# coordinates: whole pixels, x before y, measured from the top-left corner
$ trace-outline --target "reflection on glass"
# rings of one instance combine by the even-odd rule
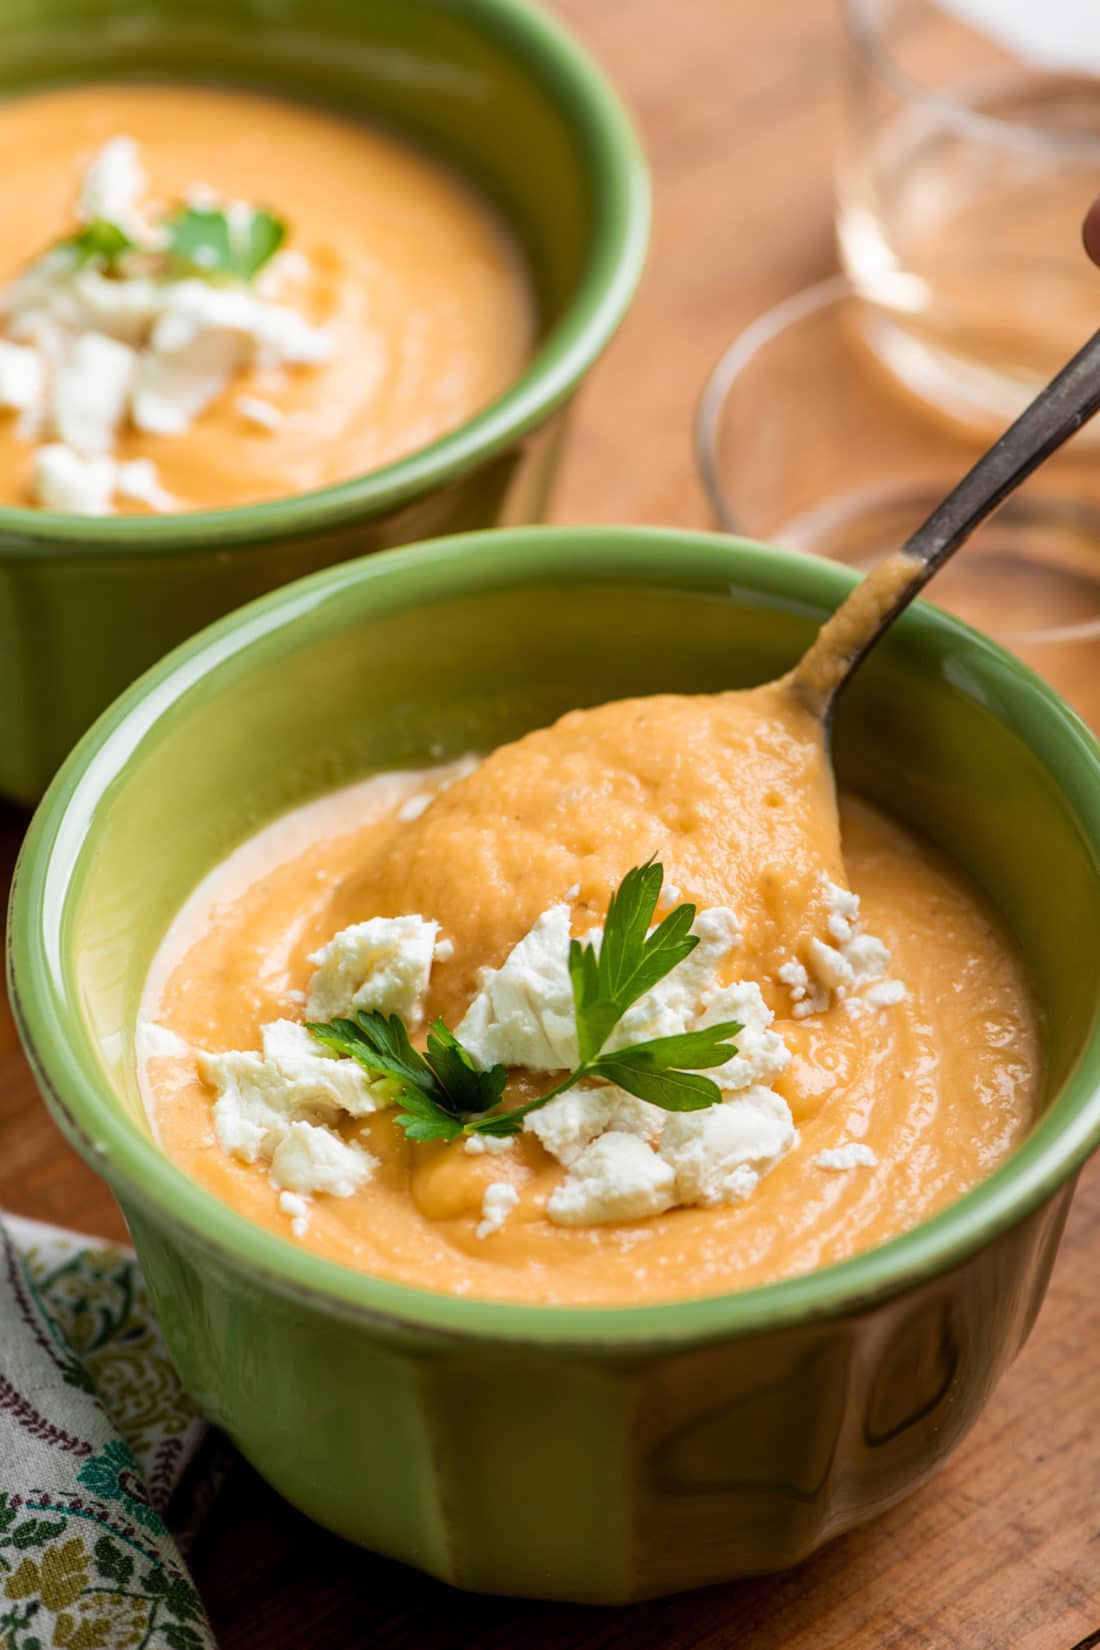
[[[852,49],[846,76],[844,134],[837,180],[837,225],[842,261],[856,287],[876,307],[867,334],[880,355],[911,389],[967,422],[992,428],[1007,421],[1100,324],[1100,276],[1080,251],[1080,221],[1100,189],[1100,76],[1052,71],[1019,57],[951,17],[931,0],[845,0]]]

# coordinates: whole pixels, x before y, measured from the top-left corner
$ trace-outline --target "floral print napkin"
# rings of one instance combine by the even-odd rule
[[[7,1217],[0,1222],[0,1650],[213,1650],[214,1639],[180,1553],[212,1493],[210,1473],[200,1454],[207,1429],[174,1375],[133,1253],[33,1222]]]

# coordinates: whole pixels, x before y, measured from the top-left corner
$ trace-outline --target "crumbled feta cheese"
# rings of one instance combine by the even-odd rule
[[[637,1135],[614,1131],[602,1135],[586,1148],[548,1200],[546,1213],[555,1224],[569,1226],[640,1220],[670,1209],[675,1201],[675,1171]]]
[[[94,330],[137,348],[142,343],[159,310],[160,290],[156,282],[147,277],[109,278],[95,267],[75,269],[65,254],[51,253],[28,268],[4,294],[3,307],[11,335],[39,341],[52,334],[56,344],[65,344],[84,331]]]
[[[860,901],[857,895],[826,878],[825,886],[829,909],[827,926],[831,937],[839,944],[844,944],[853,938],[860,919]]]
[[[515,1136],[497,1136],[480,1133],[475,1133],[466,1137],[464,1149],[468,1155],[500,1155],[511,1150],[514,1143]]]
[[[811,971],[816,979],[829,991],[843,995],[854,982],[855,974],[843,951],[827,944],[815,936],[809,944]]]
[[[794,1018],[804,1018],[814,1013],[823,1012],[829,1005],[829,995],[828,990],[811,981],[808,971],[803,964],[796,959],[791,959],[778,969],[778,979],[788,986],[792,1003],[792,1014]]]
[[[610,1132],[628,1134],[652,1141],[659,1136],[668,1114],[660,1108],[636,1098],[615,1085],[579,1084],[524,1118],[524,1130],[534,1135],[546,1150],[561,1163],[571,1167],[597,1136]]]
[[[882,1008],[892,1006],[904,1000],[907,996],[907,988],[901,980],[889,979],[872,984],[864,994],[864,1001],[873,1007]]]
[[[177,502],[160,486],[155,466],[148,459],[117,463],[107,456],[85,458],[60,442],[38,448],[34,456],[33,484],[36,497],[47,507],[81,514],[102,515],[109,512],[111,499],[116,495],[146,502],[155,510],[171,510]]]
[[[145,190],[146,182],[135,141],[130,136],[120,135],[109,140],[96,155],[85,172],[79,199],[78,212],[82,221],[106,220],[117,224],[130,234],[140,230],[141,224],[137,204]]]
[[[722,1103],[700,1111],[669,1114],[661,1139],[660,1155],[675,1171],[677,1201],[683,1204],[715,1205],[739,1200],[751,1194],[762,1175],[797,1142],[798,1137],[787,1102],[769,1088],[754,1086]]]
[[[265,1162],[276,1185],[296,1193],[324,1192],[348,1197],[370,1176],[376,1161],[358,1146],[344,1142],[327,1124],[344,1115],[366,1115],[377,1108],[364,1073],[353,1061],[328,1057],[301,1025],[280,1020],[262,1028],[263,1053],[199,1053],[197,1061],[201,1077],[214,1088],[218,1096],[213,1109],[216,1138],[224,1151],[249,1163]]]
[[[155,464],[150,459],[139,459],[117,463],[115,467],[115,491],[118,496],[146,503],[154,511],[171,511],[176,508],[177,500],[161,486]]]
[[[50,419],[57,438],[85,458],[107,455],[113,448],[118,427],[124,417],[137,359],[131,347],[103,334],[89,330],[77,337],[56,375],[50,398]]]
[[[453,958],[455,949],[453,940],[447,938],[437,940],[434,953],[435,959],[440,962],[446,962]]]
[[[248,1162],[269,1161],[293,1121],[301,1119],[316,1123],[335,1121],[340,1115],[363,1116],[379,1109],[365,1072],[353,1061],[330,1057],[301,1025],[281,1019],[262,1028],[262,1052],[199,1053],[196,1059],[201,1076],[218,1094],[214,1109],[215,1130],[222,1149]]]
[[[325,1021],[363,1009],[399,1014],[407,1023],[414,1024],[422,1017],[422,1000],[428,984],[439,924],[415,915],[396,918],[375,917],[345,929],[309,958],[317,969],[310,982],[307,1012],[310,1020]]]
[[[109,512],[115,481],[115,465],[108,457],[85,458],[63,444],[52,443],[36,449],[33,462],[33,491],[38,501],[47,508],[78,514],[98,516]]]
[[[485,1066],[498,1062],[538,1071],[562,1070],[575,1066],[578,1057],[572,988],[568,970],[570,907],[562,902],[544,912],[499,968],[482,970],[478,992],[455,1034],[477,1059]],[[700,912],[691,930],[700,942],[686,960],[628,1010],[606,1046],[610,1051],[650,1038],[681,1033],[694,1023],[714,986],[714,970],[739,942],[739,929],[735,915],[724,907]],[[594,929],[585,938],[598,947],[603,931]]]
[[[879,1159],[873,1149],[861,1142],[848,1142],[838,1147],[824,1150],[816,1155],[813,1161],[816,1166],[824,1170],[847,1171],[859,1166],[876,1167]]]
[[[285,1089],[293,1090],[291,1102],[298,1112],[314,1109],[323,1114],[342,1113],[355,1117],[370,1115],[389,1103],[377,1095],[367,1074],[355,1061],[330,1054],[301,1024],[284,1018],[264,1025],[261,1034],[263,1060],[274,1070]]]
[[[348,1144],[329,1128],[302,1121],[293,1121],[280,1141],[271,1157],[270,1174],[274,1185],[298,1193],[323,1193],[338,1197],[350,1197],[368,1180],[377,1161],[356,1144]]]
[[[482,1205],[482,1218],[476,1229],[476,1236],[480,1239],[485,1239],[500,1229],[508,1215],[518,1206],[519,1197],[514,1187],[507,1182],[493,1182],[485,1189]]]
[[[36,348],[0,340],[0,407],[18,411],[35,410],[41,403],[44,386],[44,376],[41,358]]]
[[[230,333],[214,330],[204,332],[189,326],[172,329],[161,322],[154,331],[152,348],[142,353],[135,372],[130,416],[138,430],[164,435],[178,435],[187,430],[201,412],[224,390],[234,372],[243,365],[244,357],[238,340]],[[170,315],[163,320],[176,320]]]
[[[284,414],[275,404],[261,397],[252,395],[240,395],[236,401],[237,411],[245,420],[261,428],[271,431],[279,428],[284,422]]]
[[[309,1203],[305,1197],[297,1193],[285,1191],[280,1194],[279,1201],[281,1210],[291,1217],[291,1234],[298,1239],[304,1237],[308,1229]]]
[[[857,934],[845,948],[845,956],[853,971],[856,987],[881,977],[889,967],[891,953],[882,941],[870,935]]]
[[[807,964],[791,958],[778,971],[778,978],[789,988],[793,1017],[800,1018],[827,1010],[832,1002],[849,1000],[852,993],[881,980],[890,964],[890,951],[879,939],[861,932],[859,896],[825,878],[824,885],[828,906],[827,929],[831,943],[815,935],[809,942]],[[889,1006],[885,998],[876,1006]],[[901,997],[893,996],[888,1001],[900,1001]]]
[[[708,1071],[707,1075],[724,1090],[735,1091],[757,1084],[766,1084],[786,1069],[790,1060],[790,1052],[781,1036],[769,1029],[775,1017],[765,1003],[758,985],[750,981],[742,981],[720,989],[711,996],[703,1013],[694,1023],[694,1028],[701,1029],[727,1021],[737,1021],[742,1029],[731,1038],[738,1053],[723,1065]]]
[[[569,906],[558,903],[543,913],[498,969],[482,969],[478,992],[454,1034],[484,1068],[498,1062],[544,1072],[575,1066],[577,1052],[573,998],[567,963],[570,932]]]

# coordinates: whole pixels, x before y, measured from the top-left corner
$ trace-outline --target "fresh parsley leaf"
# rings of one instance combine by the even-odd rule
[[[133,250],[134,243],[128,234],[117,224],[109,220],[96,218],[90,221],[73,236],[61,241],[58,245],[74,254],[77,268],[94,261],[101,262],[110,267],[126,252]]]
[[[425,1060],[445,1094],[451,1110],[456,1114],[479,1114],[490,1110],[500,1102],[507,1080],[507,1068],[499,1063],[484,1071],[477,1066],[469,1054],[441,1019],[436,1019],[428,1033]]]
[[[459,1118],[446,1111],[433,1099],[414,1090],[410,1090],[403,1096],[395,1120],[409,1139],[422,1143],[434,1140],[451,1141],[463,1134],[463,1123]]]
[[[644,1044],[614,1055],[602,1057],[593,1071],[639,1098],[670,1111],[691,1111],[705,1108],[721,1102],[722,1092],[711,1079],[677,1070],[662,1070],[648,1064],[644,1057]]]
[[[652,1070],[699,1070],[723,1065],[737,1054],[736,1045],[729,1040],[744,1028],[738,1021],[728,1021],[701,1029],[649,1040],[602,1054],[592,1064],[593,1071],[609,1060],[618,1060],[626,1056],[644,1058],[644,1063]]]
[[[279,249],[286,237],[287,229],[286,222],[265,208],[254,210],[250,221],[243,254],[237,254],[243,265],[243,278],[250,281]]]
[[[467,1122],[464,1129],[467,1134],[483,1134],[495,1137],[508,1137],[520,1132],[523,1119],[530,1113],[545,1105],[550,1098],[572,1084],[572,1076],[567,1083],[548,1094],[510,1110],[476,1118]]]
[[[164,223],[168,253],[173,262],[185,269],[207,276],[222,276],[250,282],[280,247],[286,235],[286,224],[267,209],[255,209],[244,227],[238,230],[224,209],[183,206]]]
[[[397,1121],[412,1140],[455,1139],[463,1130],[464,1115],[481,1113],[499,1103],[508,1076],[505,1068],[498,1065],[483,1073],[442,1022],[437,1020],[429,1034],[426,1055],[414,1049],[401,1016],[360,1010],[354,1020],[339,1018],[329,1023],[307,1023],[307,1028],[317,1041],[334,1052],[355,1060],[374,1079],[388,1079],[396,1083]]]
[[[215,209],[202,209],[184,206],[164,223],[168,253],[174,262],[204,274],[234,274],[229,222],[225,212]]]
[[[591,942],[571,940],[569,954],[569,968],[574,1000],[579,1054],[582,1064],[594,1058],[628,1009],[689,955],[699,941],[689,931],[697,913],[694,904],[679,905],[650,935],[650,929],[663,882],[663,868],[653,861],[629,871],[610,901],[599,953]]]
[[[307,1023],[306,1028],[317,1041],[334,1052],[357,1061],[373,1077],[390,1077],[398,1079],[405,1087],[438,1102],[439,1096],[436,1078],[420,1053],[413,1048],[404,1023],[396,1013],[387,1018],[379,1012],[359,1010],[355,1020],[340,1017],[329,1023]]]

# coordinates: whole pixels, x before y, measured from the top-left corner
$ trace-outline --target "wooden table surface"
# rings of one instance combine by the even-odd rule
[[[1033,1337],[973,1433],[935,1482],[871,1527],[841,1539],[796,1572],[624,1610],[598,1610],[466,1597],[388,1561],[349,1548],[294,1515],[243,1466],[234,1469],[192,1558],[222,1649],[398,1650],[613,1650],[1084,1650],[1100,1637],[1100,1161],[1083,1179],[1045,1308]],[[757,311],[832,268],[828,132],[841,42],[832,0],[560,0],[559,6],[620,84],[640,120],[655,172],[656,223],[649,271],[636,307],[584,397],[555,513],[560,520],[708,523],[691,458],[691,415],[704,376],[727,339]],[[41,1107],[0,1001],[0,1206],[121,1239],[125,1228],[109,1194],[64,1145]],[[23,822],[0,812],[0,875],[8,875]]]

